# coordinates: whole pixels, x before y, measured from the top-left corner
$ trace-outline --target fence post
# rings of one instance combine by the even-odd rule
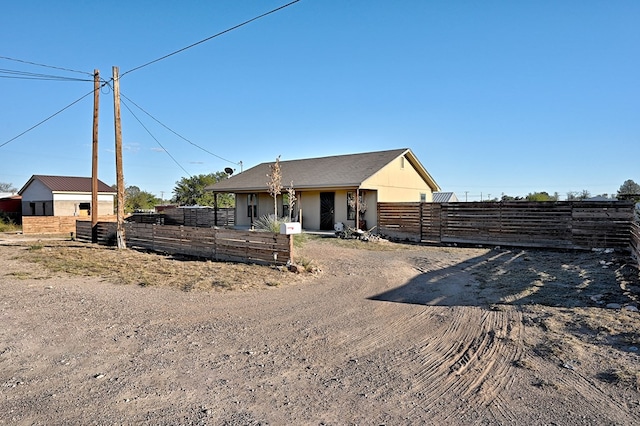
[[[292,234],[290,234],[286,236],[288,236],[289,248],[289,256],[290,262],[293,266],[294,262],[294,235]]]

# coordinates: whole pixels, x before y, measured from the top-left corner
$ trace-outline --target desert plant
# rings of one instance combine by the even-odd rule
[[[262,216],[254,221],[254,228],[258,231],[277,233],[281,232],[280,231],[280,226],[282,223],[286,223],[286,218],[278,218],[276,215],[271,214]]]

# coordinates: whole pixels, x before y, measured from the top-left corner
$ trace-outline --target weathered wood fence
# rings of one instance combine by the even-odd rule
[[[620,201],[604,202],[577,201],[573,202],[532,202],[438,203],[378,203],[378,227],[381,234],[396,238],[422,242],[499,245],[565,249],[586,249],[606,247],[629,248],[633,215],[633,203]]]
[[[165,209],[160,213],[135,213],[128,217],[127,221],[152,224],[175,225],[180,225],[196,227],[204,227],[208,228],[215,227],[232,227],[235,222],[235,210],[232,208],[222,208],[216,209],[208,207],[193,208],[174,207]]]
[[[103,245],[116,245],[116,233],[117,223],[113,220],[108,222],[98,222],[97,227],[97,243]],[[92,242],[92,230],[91,221],[84,221],[78,220],[76,223],[76,240],[83,242]]]
[[[24,234],[68,234],[76,231],[76,221],[86,221],[88,217],[72,216],[22,216],[22,229]],[[115,220],[116,216],[114,215],[107,216],[100,216],[99,221],[106,221]]]
[[[631,250],[634,257],[640,267],[640,223],[634,222],[631,226],[630,232],[631,234]]]
[[[196,208],[186,208],[170,208],[166,209],[161,213],[164,217],[164,224],[169,225],[180,225],[196,227],[212,227],[217,226],[222,227],[229,226],[233,226],[235,217],[234,214],[235,209],[231,208],[220,208],[216,209],[208,207]]]
[[[221,261],[233,261],[275,264],[284,265],[290,260],[289,236],[271,233],[195,227],[151,224],[130,222],[125,224],[125,235],[127,247],[171,254],[177,254]],[[104,244],[115,240],[115,223],[99,223],[99,241]],[[78,222],[77,233],[77,238],[82,241],[91,242],[91,222]]]

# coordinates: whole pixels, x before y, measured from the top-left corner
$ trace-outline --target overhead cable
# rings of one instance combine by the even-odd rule
[[[62,76],[43,74],[0,68],[0,78],[26,79],[31,80],[46,80],[69,81],[83,81],[81,82],[93,81],[90,79],[78,78],[74,78]]]
[[[93,77],[93,73],[84,71],[80,71],[72,69],[60,67],[33,62],[4,56],[0,56],[0,60],[1,59],[18,62],[32,65],[44,67],[61,70],[71,72],[89,75]]]
[[[95,90],[91,90],[91,91],[81,97],[43,120],[21,133],[5,142],[0,144],[0,148],[6,145],[22,136],[32,130],[64,111],[82,100],[88,96],[93,94]]]
[[[179,134],[157,119],[148,112],[133,101],[121,93],[121,97],[126,99],[151,118],[166,129],[185,141],[199,149],[219,159],[235,165],[239,165],[240,163],[229,160],[209,151],[186,138]]]
[[[156,142],[169,157],[190,177],[192,176],[170,153],[149,130],[135,114],[129,107],[126,102],[122,102],[127,109],[139,123],[145,130]]]
[[[156,59],[136,67],[125,72],[120,75],[120,78],[127,74],[175,55],[184,51],[234,30],[246,25],[252,22],[267,16],[292,5],[300,1],[301,0],[295,0],[291,2],[243,22],[218,33],[192,44]]]

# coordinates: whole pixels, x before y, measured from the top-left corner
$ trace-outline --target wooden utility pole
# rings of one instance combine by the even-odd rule
[[[95,69],[94,72],[94,100],[93,123],[92,154],[92,187],[91,210],[92,243],[98,243],[98,169],[98,135],[99,101],[100,83],[99,70]]]
[[[114,106],[115,140],[116,162],[116,174],[117,196],[117,232],[116,234],[117,246],[120,250],[126,248],[124,221],[124,198],[125,193],[123,172],[122,155],[122,139],[121,120],[120,101],[119,78],[119,68],[115,66],[112,68],[114,88],[113,86]]]

